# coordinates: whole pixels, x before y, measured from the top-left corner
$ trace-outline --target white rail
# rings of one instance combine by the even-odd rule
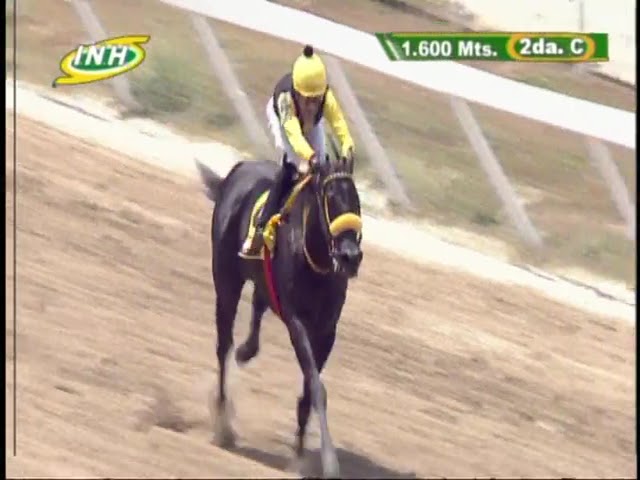
[[[197,0],[160,0],[175,7],[295,42],[312,43],[319,49],[341,58],[420,86],[459,97],[498,109],[633,149],[636,145],[635,132],[635,113],[602,105],[521,83],[453,62],[409,62],[401,63],[389,61],[373,35],[302,11],[261,0],[247,0],[204,2]]]

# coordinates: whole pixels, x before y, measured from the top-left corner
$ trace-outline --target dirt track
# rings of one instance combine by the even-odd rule
[[[280,476],[288,460],[295,423],[295,401],[300,389],[300,376],[285,330],[270,313],[265,320],[261,355],[246,369],[232,371],[240,446],[234,453],[211,446],[206,396],[215,376],[213,313],[209,235],[210,205],[195,183],[56,132],[27,119],[18,120],[18,458],[8,457],[8,476],[97,476],[162,477]],[[415,265],[366,245],[362,275],[351,287],[336,346],[324,375],[329,395],[329,419],[345,476],[398,476],[633,477],[635,473],[634,327],[615,320],[593,316],[550,301],[530,291],[484,282],[474,277]],[[11,425],[12,328],[7,326],[7,423]],[[238,334],[243,336],[249,319],[246,294],[239,313]],[[312,471],[318,469],[316,423],[311,433]]]

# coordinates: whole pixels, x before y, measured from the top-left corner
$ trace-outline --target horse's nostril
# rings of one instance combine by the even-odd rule
[[[356,263],[360,261],[362,257],[362,253],[358,251],[348,251],[340,253],[340,258],[343,262],[347,263],[352,264]]]

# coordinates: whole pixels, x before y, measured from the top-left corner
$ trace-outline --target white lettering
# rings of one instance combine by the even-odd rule
[[[470,40],[466,40],[468,41],[463,41],[459,42],[458,47],[458,56],[463,57],[472,57],[474,53],[474,42]]]
[[[126,57],[130,47],[123,45],[121,46],[111,46],[110,53],[108,61],[108,65],[111,66],[115,64],[116,60],[118,60],[118,66],[122,66],[126,61]]]
[[[579,38],[574,38],[576,39],[571,40],[570,45],[571,50],[573,54],[577,55],[581,55],[585,53],[584,43],[585,43],[583,39]]]
[[[88,52],[85,61],[85,66],[89,66],[94,64],[97,65],[101,65],[104,59],[105,47],[98,47],[93,45],[88,48]]]
[[[84,46],[82,45],[80,45],[77,50],[73,62],[72,62],[74,66],[78,66],[80,64],[82,57],[83,52],[84,50]]]

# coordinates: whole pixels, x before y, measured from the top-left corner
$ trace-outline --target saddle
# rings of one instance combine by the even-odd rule
[[[308,175],[298,180],[290,192],[287,196],[282,209],[268,220],[263,232],[262,239],[254,239],[257,228],[256,224],[265,205],[269,195],[269,188],[262,192],[257,198],[252,209],[249,219],[249,225],[245,242],[250,242],[253,247],[251,251],[246,254],[238,253],[242,258],[254,260],[262,259],[265,246],[269,249],[271,257],[273,257],[275,246],[277,229],[279,225],[283,223],[295,202],[298,196],[312,177]]]

